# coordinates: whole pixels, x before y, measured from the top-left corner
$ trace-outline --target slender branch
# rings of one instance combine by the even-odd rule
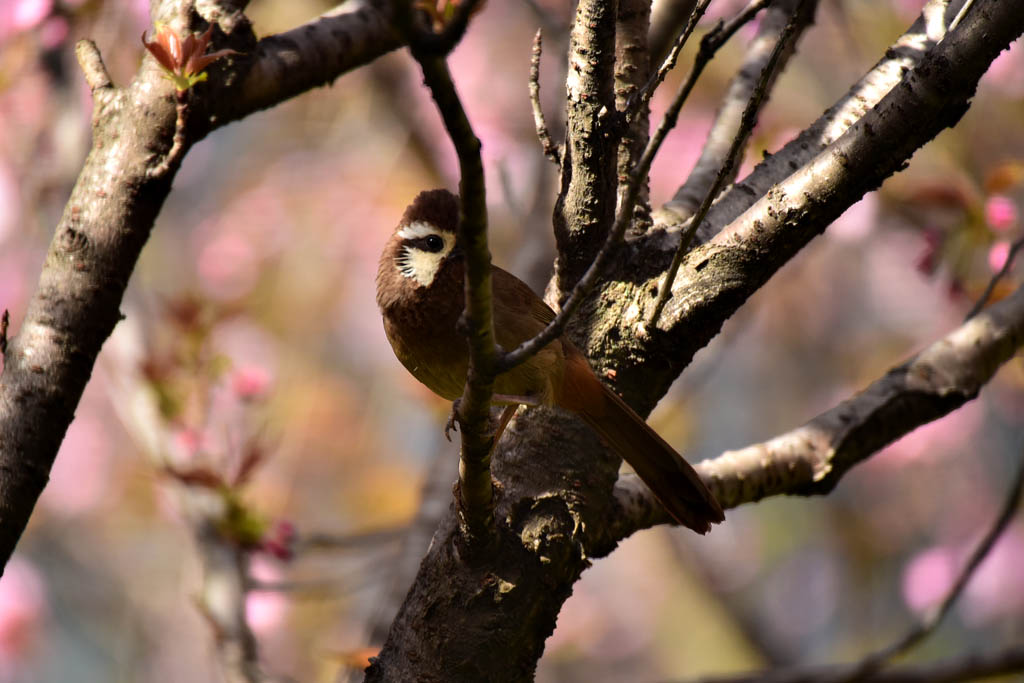
[[[982,654],[968,654],[923,664],[910,664],[893,667],[872,674],[863,679],[867,683],[971,683],[990,677],[1024,672],[1024,646],[1013,645],[1004,649]],[[837,672],[838,667],[831,666],[807,667],[798,671],[792,669],[788,683],[821,683]],[[692,683],[776,683],[771,673],[755,672],[735,675],[715,676],[698,679]]]
[[[1013,243],[1008,252],[1006,260],[998,272],[994,274],[987,284],[986,288],[966,316],[964,320],[968,320],[976,315],[983,309],[999,281],[1001,281],[1010,271],[1016,256],[1020,249],[1024,247],[1024,236]]]
[[[541,144],[544,155],[557,165],[561,166],[561,154],[559,148],[553,141],[547,126],[540,100],[540,87],[539,83],[542,48],[542,29],[538,29],[535,35],[532,48],[529,81],[529,93],[537,136]]]
[[[671,293],[674,282],[684,255],[712,203],[725,184],[727,179],[734,173],[733,169],[738,163],[739,155],[750,133],[756,124],[762,101],[766,96],[770,83],[774,78],[780,57],[789,44],[789,39],[795,32],[799,22],[797,18],[807,0],[799,0],[794,11],[775,44],[771,54],[764,66],[743,112],[739,128],[725,156],[715,180],[707,190],[701,203],[688,228],[681,237],[672,261],[668,269],[651,313],[645,325],[649,328],[656,327],[660,315]]]
[[[488,247],[486,197],[480,146],[457,93],[445,60],[433,50],[421,51],[422,38],[417,37],[408,5],[403,5],[397,16],[400,28],[412,47],[413,55],[420,64],[426,85],[430,90],[458,156],[460,168],[460,214],[458,237],[465,255],[465,318],[469,345],[469,368],[464,393],[453,409],[459,421],[462,440],[459,488],[460,516],[468,540],[490,538],[494,530],[493,515],[494,505],[490,467],[493,438],[489,432],[491,400],[497,360],[493,321],[490,253]],[[476,4],[470,2],[463,6],[468,14]]]
[[[803,426],[762,443],[727,452],[695,466],[724,509],[776,495],[815,495],[828,493],[850,469],[890,443],[922,425],[947,414],[974,398],[995,373],[1024,343],[1024,285],[1008,297],[986,309],[915,356],[891,370],[860,393],[812,419]],[[623,537],[640,528],[669,521],[654,499],[630,477],[621,478],[615,489],[624,517],[619,535]]]
[[[769,8],[760,24],[757,34],[748,47],[742,66],[732,80],[719,108],[698,160],[686,180],[660,211],[662,222],[679,222],[693,215],[722,167],[731,144],[737,135],[741,135],[743,113],[767,61],[796,8],[797,0],[780,0]],[[795,51],[795,45],[803,31],[814,20],[816,1],[807,4],[799,15],[798,26],[787,42],[787,47],[780,56],[768,86],[769,90]],[[756,0],[731,21],[744,21],[754,16]],[[735,177],[740,165],[732,164],[726,183],[731,182]],[[671,217],[665,216],[666,212],[671,212]]]
[[[913,681],[962,680],[963,673],[968,671],[980,676],[978,657],[964,658],[952,666],[948,663],[930,665],[912,676],[909,670],[882,671],[894,657],[904,654],[935,631],[960,596],[977,569],[990,552],[1017,512],[1024,488],[1024,461],[1022,461],[999,514],[974,549],[943,599],[899,640],[851,665],[836,665],[824,667],[790,668],[700,680],[704,683],[741,683],[849,683],[871,681]],[[993,669],[1001,672],[1024,669],[1024,650],[1012,649],[995,657],[986,658],[982,669]],[[925,671],[938,674],[934,676],[919,677]]]
[[[661,63],[669,52],[680,30],[687,22],[697,4],[697,0],[656,0],[653,4],[649,40],[650,56],[652,63]]]
[[[889,660],[906,652],[929,635],[937,628],[964,590],[977,568],[989,553],[1015,514],[1020,504],[1024,482],[1024,458],[1014,479],[1000,513],[974,549],[955,581],[941,602],[933,609],[923,616],[919,623],[907,632],[902,638],[888,646],[870,655],[857,664],[847,673],[839,675],[830,680],[834,683],[850,683],[863,680],[883,668]]]

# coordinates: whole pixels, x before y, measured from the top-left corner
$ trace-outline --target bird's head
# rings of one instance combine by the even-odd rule
[[[407,208],[382,253],[377,276],[377,302],[384,308],[390,303],[417,298],[434,283],[446,264],[461,257],[456,235],[459,218],[459,200],[455,195],[444,189],[421,192]]]
[[[421,192],[406,210],[386,250],[385,258],[389,258],[393,269],[415,287],[429,287],[447,259],[460,255],[456,243],[459,208],[457,197],[448,191],[442,189]]]

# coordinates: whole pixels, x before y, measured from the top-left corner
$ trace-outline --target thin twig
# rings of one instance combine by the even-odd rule
[[[561,165],[561,156],[559,148],[553,141],[549,132],[541,105],[539,80],[540,72],[540,63],[542,51],[542,29],[538,29],[535,35],[532,49],[529,82],[529,90],[537,136],[541,143],[544,154],[554,163],[559,166]]]
[[[790,20],[781,34],[760,76],[743,113],[740,126],[720,169],[715,181],[705,194],[700,206],[682,235],[671,264],[647,322],[648,329],[655,327],[662,311],[671,293],[672,286],[683,258],[692,239],[715,199],[721,190],[734,164],[738,163],[738,156],[750,132],[756,124],[757,116],[780,57],[797,25],[797,19],[806,0],[800,0]]]
[[[985,678],[1024,671],[1024,646],[1013,645],[1004,649],[981,654],[971,653],[933,662],[895,666],[873,674],[865,680],[874,683],[949,683],[974,682]],[[712,676],[698,679],[693,683],[774,683],[775,679],[770,673],[754,672],[721,676]],[[791,670],[790,683],[819,683],[828,679],[837,669],[833,666],[812,666],[798,671]]]
[[[408,527],[404,525],[399,527],[337,535],[324,533],[313,533],[302,536],[296,540],[295,547],[296,555],[305,551],[321,550],[334,551],[345,551],[365,548],[390,543],[401,539],[408,531]]]
[[[5,308],[1,317],[0,315],[0,355],[6,354],[8,342],[7,333],[8,335],[9,317],[9,311]]]
[[[635,94],[626,108],[627,112],[637,111],[649,102],[654,92],[677,63],[678,57],[700,19],[704,14],[711,0],[701,0],[689,17],[685,25],[674,42],[672,48],[660,67],[651,77],[646,85]]]
[[[706,137],[700,156],[685,181],[659,210],[659,222],[682,225],[697,209],[709,185],[714,182],[723,160],[740,127],[744,109],[752,91],[756,87],[757,79],[781,31],[785,28],[797,0],[779,0],[770,6],[759,25],[756,36],[749,42],[743,62],[732,79],[715,116],[714,122]],[[776,76],[782,71],[786,62],[795,52],[794,48],[799,36],[813,18],[816,0],[803,9],[798,31],[794,33],[775,70]],[[738,167],[734,164],[726,182],[726,186],[734,180]]]
[[[983,309],[999,281],[1007,275],[1011,269],[1014,261],[1017,254],[1024,245],[1024,236],[1013,243],[1010,248],[1005,262],[999,271],[992,276],[983,292],[977,301],[965,317],[965,321],[975,316]]]
[[[758,12],[771,4],[773,0],[751,0],[742,10],[726,22],[719,22],[702,40],[695,62],[695,67],[687,77],[695,79],[707,62],[741,27],[752,20]],[[696,9],[668,55],[659,69],[644,88],[638,94],[638,100],[630,105],[631,109],[649,101],[656,89],[675,66],[679,55],[693,29],[706,9],[708,2],[702,2]],[[704,60],[698,71],[696,60]]]
[[[172,165],[179,161],[185,151],[185,130],[189,90],[176,90],[176,113],[175,130],[172,145],[165,156],[158,165],[147,170],[147,176],[151,178],[158,178],[164,176],[170,169]]]
[[[850,683],[861,680],[882,668],[890,659],[907,651],[929,635],[937,628],[965,588],[977,568],[986,557],[1015,514],[1019,506],[1024,488],[1024,460],[1022,460],[999,515],[969,557],[953,585],[941,602],[921,619],[920,623],[910,630],[900,640],[866,657],[849,672],[833,679],[835,683]]]
[[[95,43],[90,40],[84,39],[78,41],[75,46],[75,53],[88,85],[93,93],[99,90],[105,90],[113,87],[112,81],[103,61],[100,53]]]
[[[967,0],[963,5],[953,20],[950,24],[948,31],[952,31],[959,25],[973,4],[973,0]]]

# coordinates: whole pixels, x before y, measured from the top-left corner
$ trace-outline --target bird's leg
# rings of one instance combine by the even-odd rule
[[[495,445],[520,404],[533,407],[541,405],[541,401],[534,397],[528,396],[497,394],[492,394],[492,404],[505,406],[499,421],[498,427],[494,433],[493,442]],[[445,426],[444,433],[447,440],[451,441],[450,433],[453,429],[458,431],[458,411],[461,401],[461,397],[454,400]]]

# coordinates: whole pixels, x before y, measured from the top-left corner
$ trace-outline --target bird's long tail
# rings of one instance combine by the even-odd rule
[[[701,534],[710,530],[711,524],[723,521],[725,517],[720,506],[694,469],[615,393],[597,379],[588,365],[586,369],[593,383],[601,387],[601,393],[592,390],[578,393],[592,398],[571,407],[622,457],[629,463],[674,519]],[[582,373],[569,373],[582,380]],[[580,355],[579,360],[586,362]]]

